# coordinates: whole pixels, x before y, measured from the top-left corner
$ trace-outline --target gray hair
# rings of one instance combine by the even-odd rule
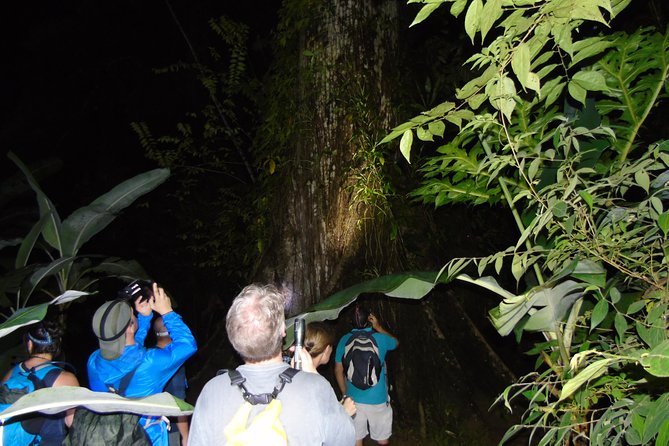
[[[226,319],[226,328],[229,340],[234,348],[246,362],[258,362],[270,359],[280,354],[285,330],[285,318],[284,313],[285,297],[274,285],[265,285],[253,284],[245,287],[234,300],[228,312]]]

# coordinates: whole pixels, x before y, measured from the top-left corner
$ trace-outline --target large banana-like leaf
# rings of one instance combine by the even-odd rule
[[[29,281],[25,285],[21,287],[21,300],[24,305],[27,302],[29,298],[36,289],[43,279],[57,274],[61,271],[66,268],[74,261],[74,257],[61,257],[53,261],[49,264],[38,269],[31,275]]]
[[[99,413],[123,412],[154,416],[180,416],[193,414],[193,406],[165,392],[141,398],[126,398],[116,394],[105,392],[95,392],[83,387],[58,386],[46,388],[34,391],[23,396],[13,404],[0,413],[0,421],[4,423],[14,417],[30,413],[37,412],[48,414],[55,414],[71,408],[83,407]]]
[[[49,304],[47,303],[23,308],[16,311],[4,322],[0,326],[0,337],[6,336],[6,335],[23,326],[37,322],[43,319],[46,315],[47,309]]]
[[[29,184],[36,194],[41,218],[48,215],[48,221],[45,225],[42,232],[43,237],[48,244],[62,253],[61,244],[61,224],[60,217],[55,207],[51,201],[41,189],[39,185],[26,165],[13,153],[9,151],[8,156],[21,170],[25,176]]]
[[[12,314],[7,320],[0,324],[0,337],[5,336],[21,327],[41,321],[46,315],[49,304],[62,304],[77,299],[82,296],[90,294],[86,292],[73,290],[68,290],[51,301],[51,302],[22,308]]]
[[[18,269],[25,267],[36,242],[48,223],[51,221],[51,213],[46,213],[41,218],[31,229],[21,243],[20,247],[15,260],[15,268]]]
[[[292,328],[296,318],[304,318],[306,322],[320,321],[328,319],[336,319],[344,308],[356,300],[359,295],[366,293],[381,293],[392,297],[408,299],[420,299],[427,295],[438,283],[447,283],[453,280],[459,280],[475,284],[495,292],[506,298],[514,295],[500,287],[492,277],[485,277],[478,279],[474,279],[464,274],[456,274],[461,268],[450,268],[444,275],[444,270],[437,272],[413,272],[379,277],[350,287],[338,292],[319,303],[311,307],[304,313],[291,318],[286,321],[287,330],[284,345],[292,345],[294,334]]]
[[[540,289],[535,293],[534,306],[542,308],[531,314],[524,326],[524,330],[531,331],[541,331],[556,332],[559,324],[565,317],[567,313],[576,300],[582,296],[583,285],[570,280],[568,280],[553,287]]]
[[[170,175],[170,169],[155,169],[136,176],[118,185],[108,192],[97,198],[89,205],[74,211],[63,223],[63,252],[63,256],[75,255],[82,245],[112,222],[120,212],[140,197],[151,191],[164,182]]]

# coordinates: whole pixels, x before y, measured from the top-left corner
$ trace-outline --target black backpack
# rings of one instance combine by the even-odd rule
[[[75,372],[74,367],[67,362],[49,361],[31,368],[27,370],[27,375],[23,375],[30,381],[33,387],[32,391],[28,387],[16,388],[9,388],[6,382],[0,386],[0,408],[4,409],[14,403],[23,396],[33,391],[53,386],[54,383],[60,374],[64,369]],[[20,425],[23,430],[34,437],[33,443],[48,446],[51,444],[56,445],[60,445],[66,434],[66,429],[62,415],[56,415],[37,414],[21,418]],[[57,366],[49,371],[40,380],[35,371],[47,366]],[[13,381],[11,377],[9,381]]]
[[[139,423],[140,416],[132,413],[99,413],[82,408],[77,408],[72,424],[62,446],[151,446],[151,442],[145,430]],[[125,392],[136,370],[135,368],[123,377],[117,389],[108,384],[110,392],[125,396]]]
[[[342,361],[346,377],[354,386],[362,390],[365,390],[378,384],[381,374],[383,364],[381,360],[378,345],[373,336],[374,331],[360,330],[353,332],[349,340],[346,342]]]

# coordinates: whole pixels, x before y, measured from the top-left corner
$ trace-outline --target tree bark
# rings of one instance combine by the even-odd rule
[[[283,284],[292,294],[288,309],[289,314],[299,313],[341,287],[344,275],[354,260],[370,249],[365,242],[371,232],[381,227],[376,218],[380,208],[374,203],[361,199],[360,191],[380,186],[362,180],[374,162],[360,152],[373,150],[377,137],[389,128],[391,120],[391,86],[396,77],[397,19],[397,3],[393,1],[363,0],[308,1],[317,13],[302,31],[299,40],[299,76],[296,93],[299,115],[303,117],[285,172],[280,173],[286,180],[276,193],[272,242],[256,275],[258,280],[271,280]]]

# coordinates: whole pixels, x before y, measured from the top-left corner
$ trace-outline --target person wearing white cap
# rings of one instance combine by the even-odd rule
[[[162,288],[153,282],[151,296],[147,299],[137,298],[134,304],[139,316],[134,315],[132,309],[126,300],[120,299],[104,303],[95,313],[93,319],[93,331],[98,339],[100,348],[90,355],[87,366],[90,389],[96,391],[108,391],[122,394],[127,397],[143,397],[162,392],[165,385],[172,376],[197,350],[196,342],[190,330],[182,320],[180,316],[173,311],[170,299]],[[172,343],[162,349],[145,349],[144,344],[154,311],[160,315],[172,338]],[[158,417],[141,417],[139,422],[145,429],[154,446],[163,446],[168,444],[167,423]]]

